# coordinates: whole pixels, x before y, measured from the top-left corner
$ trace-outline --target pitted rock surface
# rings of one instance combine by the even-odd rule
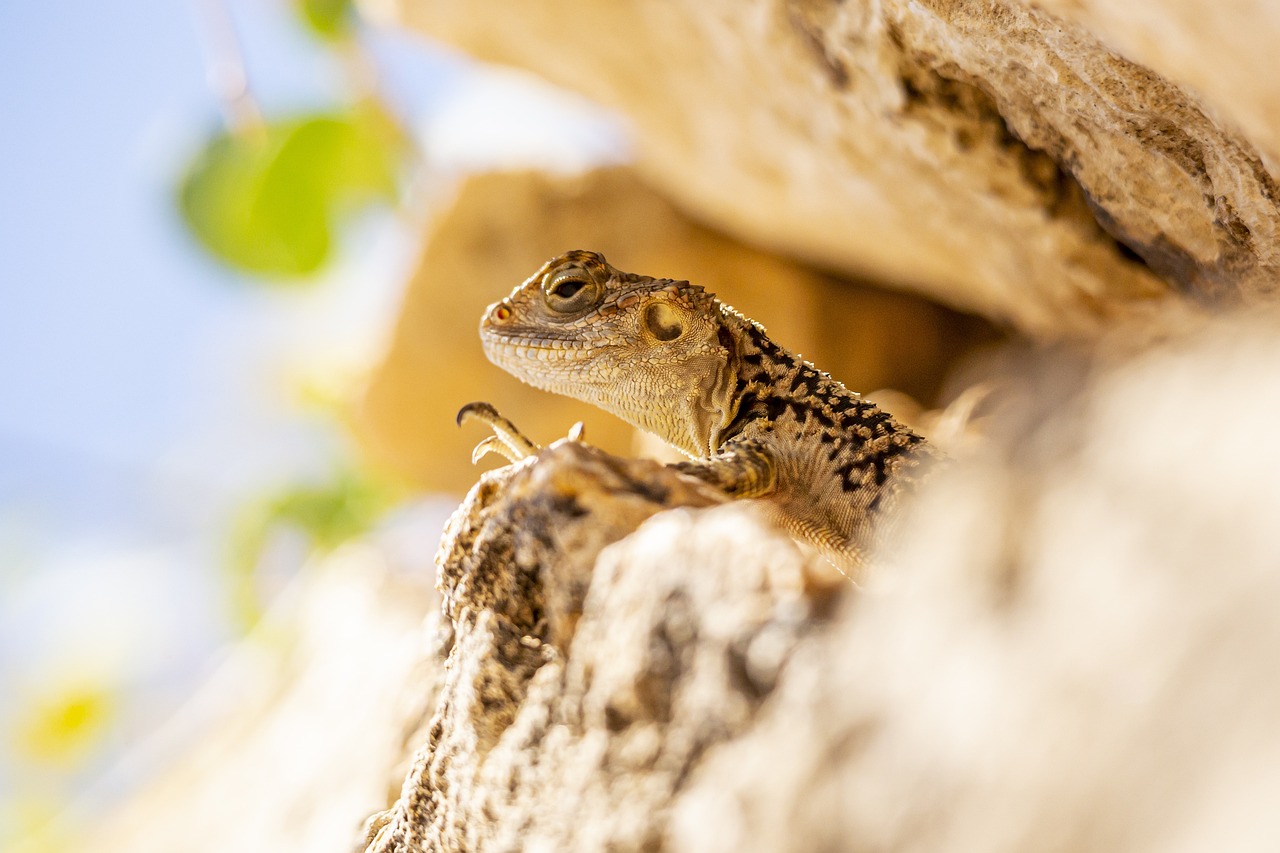
[[[455,638],[443,666],[435,715],[396,805],[371,821],[368,849],[376,851],[591,850],[650,850],[660,848],[669,804],[709,748],[744,731],[771,690],[790,651],[851,586],[807,557],[748,506],[724,506],[715,490],[653,462],[621,460],[577,442],[561,441],[531,459],[486,474],[451,520],[439,551],[439,585]],[[601,817],[585,825],[579,819],[585,810]]]

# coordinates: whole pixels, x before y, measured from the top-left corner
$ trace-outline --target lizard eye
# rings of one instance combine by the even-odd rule
[[[560,282],[552,291],[554,295],[562,299],[570,299],[586,285],[584,281],[573,279]]]
[[[579,270],[569,270],[550,279],[546,284],[544,289],[547,305],[553,310],[559,313],[573,313],[589,307],[595,303],[600,289],[595,282]]]

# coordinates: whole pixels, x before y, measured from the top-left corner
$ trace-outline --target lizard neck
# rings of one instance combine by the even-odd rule
[[[720,304],[723,325],[727,331],[725,345],[731,348],[729,363],[733,366],[735,386],[731,394],[723,428],[716,438],[721,443],[775,420],[786,412],[788,401],[797,400],[786,392],[794,375],[803,368],[808,368],[816,376],[821,375],[804,361],[773,342],[762,327],[727,305]]]
[[[852,452],[864,447],[871,452],[878,452],[882,443],[890,455],[924,443],[923,439],[891,416],[798,356],[774,343],[760,326],[727,306],[720,306],[724,322],[734,340],[735,348],[731,361],[736,367],[736,385],[731,396],[728,419],[718,437],[720,443],[740,435],[770,430],[779,422],[795,422],[810,425],[815,433],[827,433]]]
[[[652,433],[691,458],[707,458],[719,448],[723,430],[732,417],[738,377],[735,338],[719,324],[709,322],[697,354],[684,360],[678,368],[661,371],[618,371],[610,382],[588,387],[576,387],[565,392],[588,400],[634,425]]]

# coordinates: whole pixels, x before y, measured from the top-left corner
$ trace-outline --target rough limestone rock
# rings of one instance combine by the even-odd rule
[[[632,454],[635,430],[598,409],[528,387],[485,361],[476,332],[484,306],[504,296],[551,257],[572,248],[595,248],[624,269],[688,279],[704,286],[766,326],[774,336],[857,390],[898,389],[929,405],[938,392],[945,366],[965,351],[995,336],[986,324],[917,298],[862,286],[815,271],[712,232],[691,222],[626,168],[608,168],[573,177],[556,177],[527,172],[482,174],[468,179],[431,225],[422,259],[410,283],[387,353],[372,375],[358,411],[361,436],[377,457],[422,488],[463,493],[475,482],[476,470],[468,460],[477,435],[456,428],[452,416],[464,403],[485,399],[516,418],[532,437],[545,442],[562,436],[574,421],[584,420],[591,443],[618,453]]]
[[[1230,126],[1240,127],[1261,150],[1273,176],[1280,158],[1280,77],[1271,72],[1275,61],[1275,46],[1280,40],[1280,6],[1268,0],[1127,0],[1121,3],[1098,0],[1037,0],[1035,5],[1098,34],[1112,49],[1200,96],[1209,112]]]
[[[1280,780],[1280,690],[1273,675],[1280,662],[1280,535],[1272,517],[1280,499],[1280,445],[1273,440],[1280,404],[1276,315],[1225,322],[1121,364],[1023,358],[1022,384],[999,405],[999,425],[986,444],[926,489],[904,550],[860,591],[799,550],[745,503],[726,504],[650,461],[627,462],[567,440],[518,465],[487,474],[452,519],[440,552],[440,585],[454,637],[432,680],[406,689],[437,697],[427,734],[395,804],[371,821],[365,849],[377,851],[857,851],[1043,851],[1273,850],[1280,844],[1280,815],[1272,803]]]
[[[645,523],[664,508],[716,506],[725,499],[707,486],[648,460],[626,461],[571,441],[561,441],[531,460],[486,474],[452,518],[441,546],[439,583],[454,639],[441,671],[442,688],[426,739],[394,807],[371,822],[369,850],[653,850],[663,844],[665,811],[707,749],[745,731],[799,638],[819,623],[832,594],[852,588],[829,567],[811,568],[795,545],[742,503],[695,514],[677,509]],[[627,550],[606,547],[631,533]]]
[[[643,0],[561,0],[519,5],[471,0],[369,0],[369,8],[392,9],[400,21],[485,59],[523,67],[618,110],[632,121],[640,167],[666,194],[697,217],[740,238],[834,268],[880,278],[1046,336],[1095,331],[1118,316],[1143,315],[1158,303],[1261,298],[1275,291],[1280,254],[1280,192],[1256,145],[1272,140],[1274,82],[1246,90],[1263,93],[1237,109],[1232,103],[1233,83],[1250,71],[1269,78],[1269,39],[1258,37],[1248,59],[1231,56],[1219,23],[1203,44],[1193,41],[1199,19],[1189,12],[1178,17],[1184,42],[1196,44],[1194,66],[1170,79],[1119,52],[1142,34],[1115,35],[1133,15],[1094,12],[1104,4],[958,0],[716,0],[654,3]],[[1188,53],[1158,56],[1160,69],[1173,69]],[[1227,32],[1248,31],[1255,19],[1241,16]],[[1221,17],[1202,2],[1184,4],[1210,18]],[[1151,19],[1168,2],[1139,4]],[[1255,130],[1256,142],[1246,137],[1233,117]],[[1235,72],[1215,78],[1222,57]],[[1276,19],[1272,11],[1260,17],[1264,29]]]

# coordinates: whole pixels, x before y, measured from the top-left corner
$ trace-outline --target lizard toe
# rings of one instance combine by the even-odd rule
[[[492,452],[503,456],[513,463],[535,454],[542,448],[526,437],[513,423],[498,413],[492,405],[484,402],[474,402],[463,406],[458,413],[456,420],[459,426],[473,420],[486,424],[494,433],[480,442],[473,451],[472,457],[473,464],[486,454]]]

